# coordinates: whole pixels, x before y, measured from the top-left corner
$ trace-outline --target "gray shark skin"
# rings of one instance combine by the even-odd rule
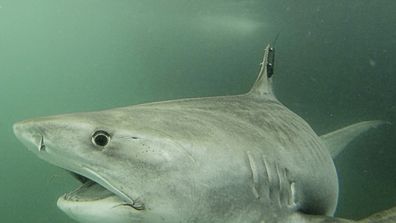
[[[356,135],[384,123],[380,121],[362,122],[319,137],[304,120],[281,104],[272,93],[269,66],[273,65],[269,61],[273,49],[267,46],[258,78],[250,92],[241,95],[187,99],[150,103],[96,112],[68,114],[24,121],[14,124],[14,131],[19,140],[38,156],[48,162],[72,172],[83,183],[81,187],[60,197],[57,204],[66,214],[80,222],[113,222],[125,223],[130,222],[159,223],[191,222],[198,223],[223,222],[231,223],[314,222],[353,222],[348,220],[333,218],[338,198],[338,181],[333,159]],[[391,209],[361,222],[391,222],[395,220],[395,211]]]

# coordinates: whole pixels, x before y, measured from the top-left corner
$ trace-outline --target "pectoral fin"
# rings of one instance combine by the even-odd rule
[[[393,207],[393,208],[383,211],[375,213],[367,218],[357,221],[360,223],[395,223],[396,221],[396,207]]]
[[[357,221],[338,218],[331,217],[327,216],[321,216],[309,215],[301,213],[296,213],[290,216],[284,223],[395,223],[396,221],[396,207],[393,207],[393,208],[383,211],[374,214],[366,218]]]
[[[286,221],[282,222],[283,223],[356,223],[356,221],[349,220],[331,217],[327,216],[313,215],[304,214],[299,212],[290,216]]]
[[[372,121],[366,121],[357,123],[326,134],[320,137],[330,152],[333,158],[334,158],[352,141],[358,136],[363,133],[371,129],[371,128],[375,128],[381,125],[386,124],[391,124],[388,122],[377,120]]]

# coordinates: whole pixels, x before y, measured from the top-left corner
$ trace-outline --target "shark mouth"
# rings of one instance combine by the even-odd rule
[[[116,195],[104,187],[94,181],[90,180],[90,179],[76,173],[69,171],[68,171],[72,176],[80,182],[82,183],[81,185],[74,190],[63,195],[64,200],[79,202],[84,201],[92,201],[99,200],[112,196]]]
[[[65,194],[61,197],[65,200],[73,202],[89,202],[102,200],[111,197],[117,198],[117,202],[116,206],[128,206],[140,211],[145,209],[144,204],[140,202],[133,201],[124,194],[110,184],[107,183],[103,178],[99,178],[101,182],[104,181],[104,183],[102,184],[89,178],[69,170],[66,170],[77,180],[82,183],[81,185],[72,191]],[[98,178],[97,173],[95,177]],[[93,173],[92,171],[89,172]]]

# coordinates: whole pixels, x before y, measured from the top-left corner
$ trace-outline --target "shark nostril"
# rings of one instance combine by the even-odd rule
[[[47,123],[43,122],[39,120],[28,120],[24,121],[18,122],[13,125],[13,129],[14,133],[18,139],[24,143],[28,148],[38,152],[47,151],[47,147],[46,140],[45,140]]]
[[[47,150],[46,149],[46,147],[44,142],[44,138],[41,134],[41,138],[40,141],[38,145],[38,148],[39,152]]]

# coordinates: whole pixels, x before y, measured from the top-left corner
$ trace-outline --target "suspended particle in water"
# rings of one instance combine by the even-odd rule
[[[377,66],[376,65],[376,61],[370,58],[369,61],[369,65],[373,67]]]

